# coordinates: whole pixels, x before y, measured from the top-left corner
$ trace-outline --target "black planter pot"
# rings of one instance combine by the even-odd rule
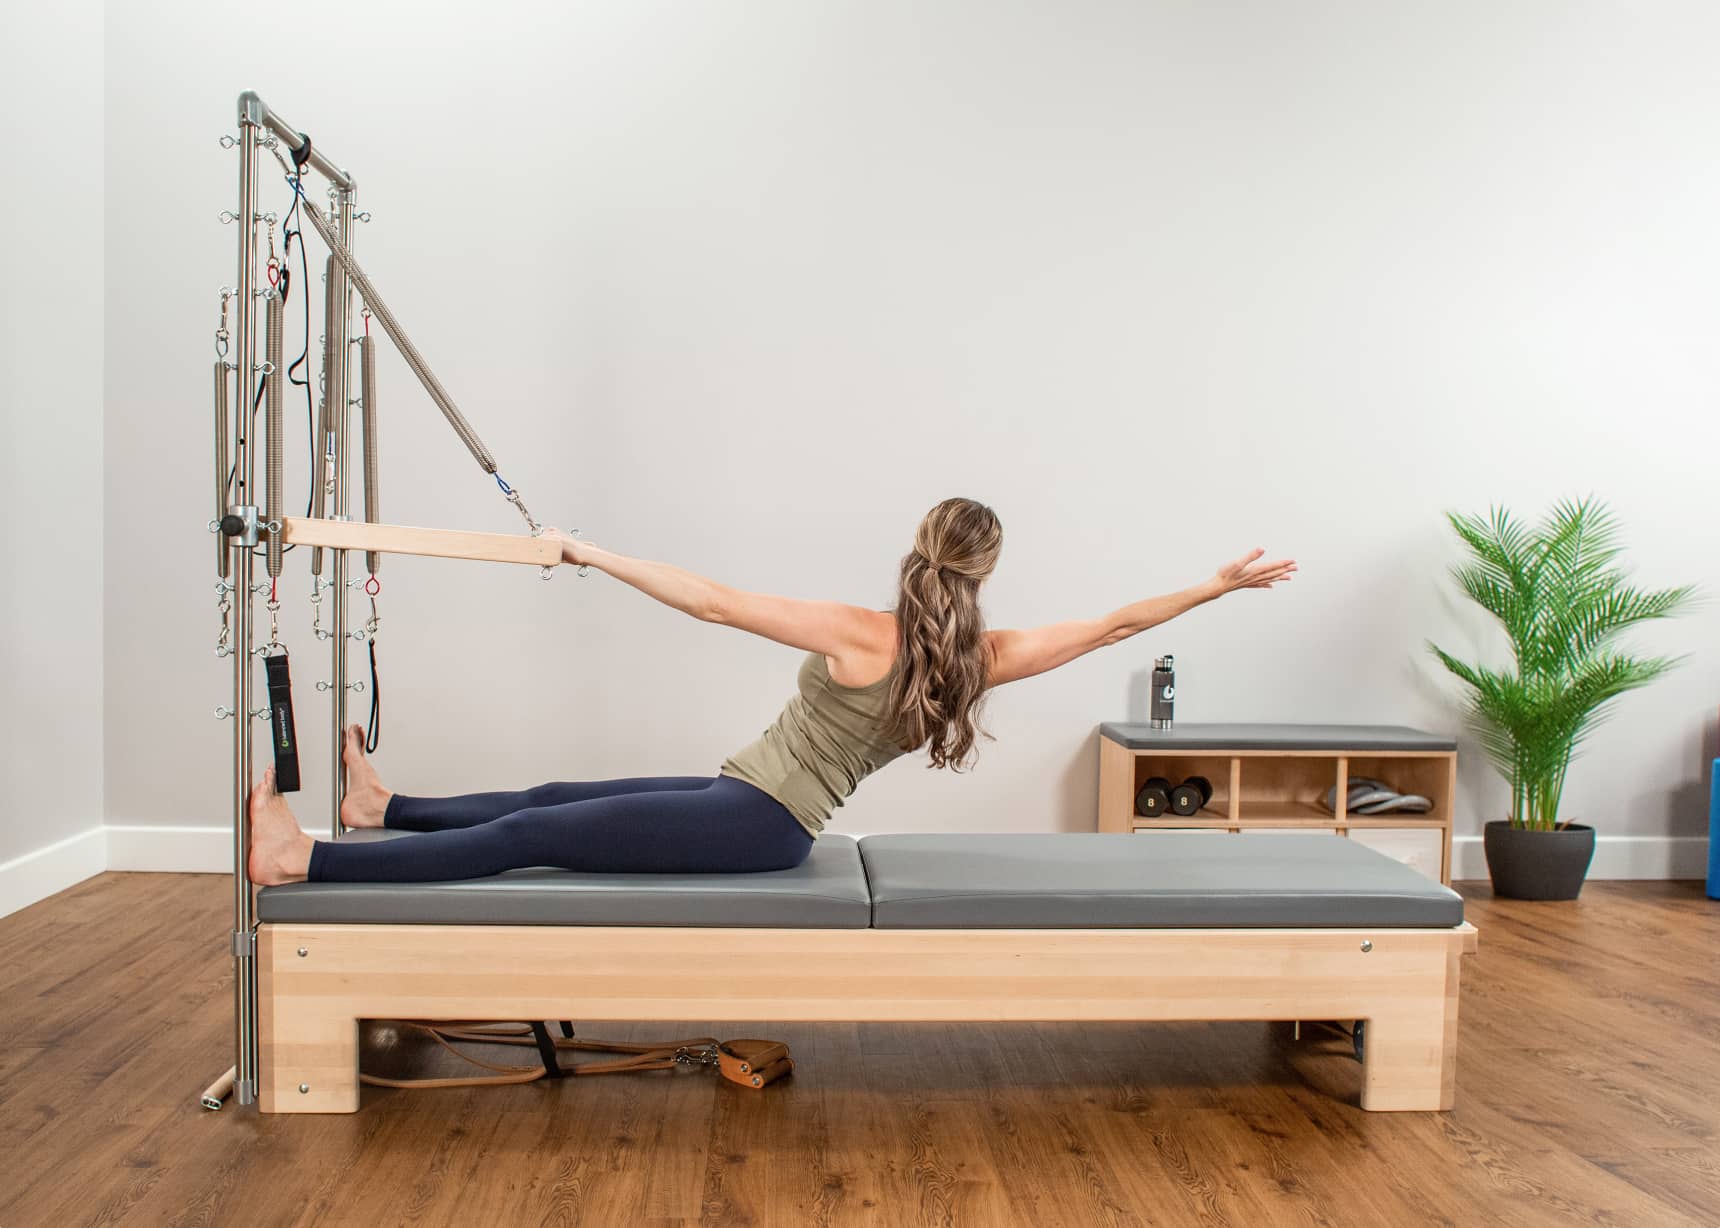
[[[1577,823],[1552,831],[1513,828],[1508,821],[1491,821],[1484,825],[1484,848],[1495,895],[1524,900],[1572,900],[1578,897],[1595,850],[1595,829]]]

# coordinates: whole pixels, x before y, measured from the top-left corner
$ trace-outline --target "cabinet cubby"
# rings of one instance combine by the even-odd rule
[[[1449,883],[1456,761],[1454,741],[1398,726],[1180,725],[1163,731],[1142,725],[1107,724],[1100,727],[1099,831],[1121,832],[1208,830],[1221,833],[1280,830],[1344,836],[1365,831],[1362,841]],[[1205,776],[1214,790],[1207,804],[1193,816],[1144,817],[1136,812],[1135,796],[1146,781],[1158,775],[1174,785],[1194,776]],[[1349,780],[1358,776],[1379,779],[1399,793],[1426,796],[1433,807],[1426,814],[1351,815],[1345,804]],[[1336,797],[1335,811],[1322,804],[1329,793]]]

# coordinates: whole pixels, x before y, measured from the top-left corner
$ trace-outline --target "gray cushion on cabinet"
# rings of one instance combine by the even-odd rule
[[[1452,927],[1463,921],[1462,900],[1453,891],[1377,851],[1338,836],[1253,833],[1196,834],[1165,831],[1148,834],[974,834],[865,836],[859,846],[872,896],[872,925],[876,928],[1285,928]]]
[[[489,878],[437,883],[301,883],[264,889],[258,895],[258,916],[266,923],[448,924],[833,928],[867,928],[871,904],[854,839],[832,833],[819,838],[806,862],[792,870],[739,874],[683,875],[578,873],[553,869],[514,870]],[[341,838],[348,840],[392,839],[407,834],[390,830],[354,830]]]
[[[1398,726],[1178,723],[1167,729],[1155,729],[1145,723],[1105,722],[1100,725],[1100,735],[1130,749],[1146,749],[1176,752],[1262,750],[1270,751],[1313,750],[1384,752],[1423,751],[1455,751],[1457,742],[1451,737]]]

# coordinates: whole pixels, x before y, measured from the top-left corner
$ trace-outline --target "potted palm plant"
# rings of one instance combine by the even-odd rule
[[[1529,525],[1497,506],[1485,517],[1448,513],[1448,520],[1467,550],[1467,558],[1451,571],[1460,588],[1498,621],[1510,641],[1514,667],[1498,670],[1462,662],[1430,642],[1429,648],[1466,687],[1470,722],[1482,749],[1511,785],[1509,817],[1484,824],[1484,847],[1495,894],[1520,899],[1576,899],[1594,852],[1595,829],[1559,817],[1566,774],[1575,753],[1620,695],[1653,681],[1676,665],[1678,658],[1633,656],[1614,647],[1615,637],[1627,627],[1680,612],[1696,595],[1690,586],[1651,591],[1632,587],[1619,564],[1618,523],[1605,505],[1593,498],[1558,503],[1540,522]]]

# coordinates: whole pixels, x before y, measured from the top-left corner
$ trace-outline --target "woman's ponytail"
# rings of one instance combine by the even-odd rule
[[[970,762],[978,737],[985,736],[977,724],[978,707],[987,688],[991,663],[979,601],[979,588],[994,568],[1001,545],[1001,526],[991,509],[969,499],[951,499],[937,505],[920,524],[913,550],[902,560],[895,613],[898,627],[898,663],[887,698],[888,735],[907,750],[926,747],[933,767],[960,770]]]

